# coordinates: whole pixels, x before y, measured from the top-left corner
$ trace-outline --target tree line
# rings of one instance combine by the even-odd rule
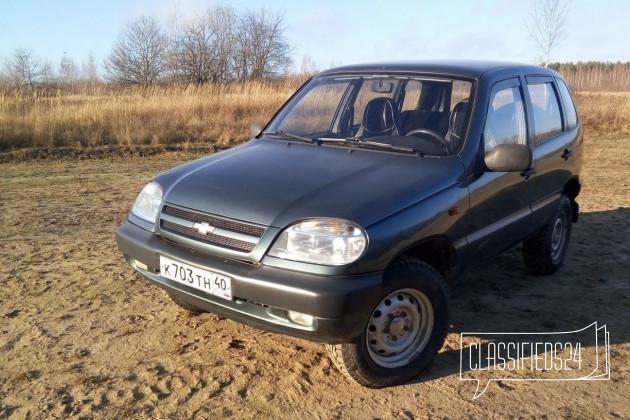
[[[292,63],[290,55],[292,49],[286,38],[282,14],[263,9],[249,10],[239,13],[228,6],[212,6],[204,13],[182,21],[174,21],[167,28],[151,16],[143,16],[128,24],[122,29],[102,65],[105,81],[118,85],[140,85],[146,87],[165,82],[172,83],[197,84],[277,78],[287,73]],[[38,57],[29,49],[19,48],[3,61],[0,73],[0,84],[7,88],[14,88],[20,90],[52,85],[74,88],[77,83],[94,83],[99,81],[97,65],[92,55],[79,67],[72,58],[64,53],[56,72],[52,65]]]
[[[550,63],[549,67],[557,71],[563,75],[574,91],[609,91],[611,92],[630,91],[630,62],[607,62],[587,61],[589,62]]]

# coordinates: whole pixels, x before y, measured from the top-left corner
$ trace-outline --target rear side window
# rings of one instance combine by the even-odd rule
[[[573,102],[568,88],[562,80],[558,79],[557,82],[564,107],[566,115],[565,114],[567,128],[569,129],[573,128],[577,126],[577,113]]]
[[[562,123],[560,109],[557,95],[552,82],[529,84],[527,86],[532,105],[535,130],[534,135],[536,143],[540,142],[557,134],[562,132]]]

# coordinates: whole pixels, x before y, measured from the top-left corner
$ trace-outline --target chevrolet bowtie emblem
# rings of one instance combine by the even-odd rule
[[[211,225],[206,222],[201,222],[203,223],[194,223],[192,227],[198,230],[199,233],[205,235],[211,234],[215,229],[215,227]]]

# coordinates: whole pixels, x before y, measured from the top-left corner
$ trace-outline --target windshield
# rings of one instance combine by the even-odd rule
[[[472,82],[452,79],[394,75],[330,75],[316,77],[303,87],[270,124],[264,135],[350,147],[367,146],[374,148],[382,146],[391,150],[412,151],[426,155],[443,156],[457,153],[462,146],[467,125],[471,99]]]

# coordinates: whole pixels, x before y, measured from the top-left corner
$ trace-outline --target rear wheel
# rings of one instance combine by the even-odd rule
[[[404,257],[394,263],[384,274],[384,284],[383,297],[374,308],[362,334],[354,342],[327,346],[328,351],[334,364],[345,376],[362,385],[376,388],[400,384],[418,375],[430,362],[441,348],[449,327],[448,299],[441,276],[430,266],[414,258]]]
[[[523,242],[523,254],[525,263],[528,270],[531,274],[540,275],[546,275],[551,274],[557,271],[564,261],[570,238],[572,226],[572,207],[570,199],[566,196],[562,195],[559,201],[557,208],[543,229],[534,236]]]

